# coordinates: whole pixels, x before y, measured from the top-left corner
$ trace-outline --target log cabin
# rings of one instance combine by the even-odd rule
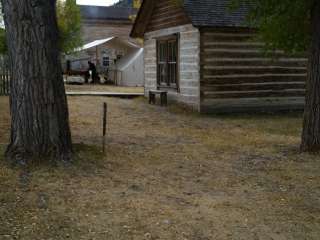
[[[201,113],[237,112],[303,109],[304,103],[307,59],[303,55],[292,57],[281,51],[265,52],[264,44],[255,38],[258,29],[250,27],[247,23],[248,6],[243,5],[239,9],[231,10],[229,4],[230,0],[144,0],[138,14],[131,33],[131,37],[144,39],[144,56],[145,68],[144,72],[145,84],[145,92],[147,96],[150,90],[164,90],[168,92],[169,99],[180,102]]]

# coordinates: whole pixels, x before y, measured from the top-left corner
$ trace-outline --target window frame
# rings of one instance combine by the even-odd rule
[[[177,34],[174,34],[162,37],[156,38],[156,68],[157,72],[156,76],[157,80],[157,89],[169,89],[179,92],[180,72],[180,36],[177,32]],[[160,64],[165,66],[162,67],[165,68],[166,73],[164,82],[161,78],[161,69]],[[174,48],[171,48],[172,51],[170,56],[169,51],[169,46],[170,42],[171,42],[175,43],[175,51]],[[168,72],[168,69],[173,69],[168,66],[173,65],[175,66],[175,72],[173,75]],[[160,45],[165,43],[165,55],[160,55],[163,50]],[[168,58],[174,56],[175,60],[176,61],[171,61],[173,60]],[[166,60],[164,61],[160,58],[165,57]],[[173,77],[175,81],[175,83],[171,82]]]

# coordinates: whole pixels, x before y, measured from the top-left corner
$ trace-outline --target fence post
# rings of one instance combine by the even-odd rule
[[[1,95],[5,95],[5,89],[4,74],[4,60],[2,56],[1,61],[1,73],[0,80],[1,84],[0,93]]]
[[[4,95],[4,85],[3,80],[3,76],[0,72],[1,76],[0,74],[0,95]]]
[[[4,87],[4,95],[7,95],[8,94],[7,81],[7,72],[5,68],[5,65],[4,68],[4,76],[3,74],[4,79],[3,83]]]
[[[105,153],[106,135],[107,125],[107,103],[104,102],[103,105],[103,144],[102,142],[103,146],[102,147],[103,153]]]
[[[10,69],[6,68],[6,72],[7,84],[7,95],[11,94],[10,93],[10,79],[9,70]]]

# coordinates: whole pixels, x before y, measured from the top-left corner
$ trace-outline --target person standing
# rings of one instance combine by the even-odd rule
[[[97,79],[97,72],[95,64],[90,61],[88,61],[89,68],[88,69],[88,73],[89,77],[91,74],[92,79],[92,82],[95,83]]]

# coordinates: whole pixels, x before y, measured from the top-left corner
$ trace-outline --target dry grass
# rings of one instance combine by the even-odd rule
[[[90,91],[97,92],[112,92],[119,93],[117,92],[126,93],[143,93],[144,91],[143,87],[126,87],[107,85],[99,85],[88,84],[84,85],[65,85],[66,89],[66,91],[70,92],[75,91],[75,92],[82,91],[87,91],[92,92]]]
[[[128,100],[105,98],[73,97],[69,99],[73,137],[76,147],[76,162],[70,167],[33,166],[28,173],[10,169],[2,161],[0,171],[0,239],[96,239],[133,240],[150,239],[185,240],[238,239],[252,240],[257,239],[320,239],[320,160],[319,156],[298,153],[298,149],[301,121],[300,114],[216,116],[202,116],[186,113],[175,107],[164,108],[147,105],[144,99]],[[101,107],[103,100],[109,103],[109,128],[107,142],[107,155],[100,153],[101,118]],[[8,120],[7,99],[0,97],[0,132],[3,143],[8,137]],[[0,151],[4,150],[3,144]]]

